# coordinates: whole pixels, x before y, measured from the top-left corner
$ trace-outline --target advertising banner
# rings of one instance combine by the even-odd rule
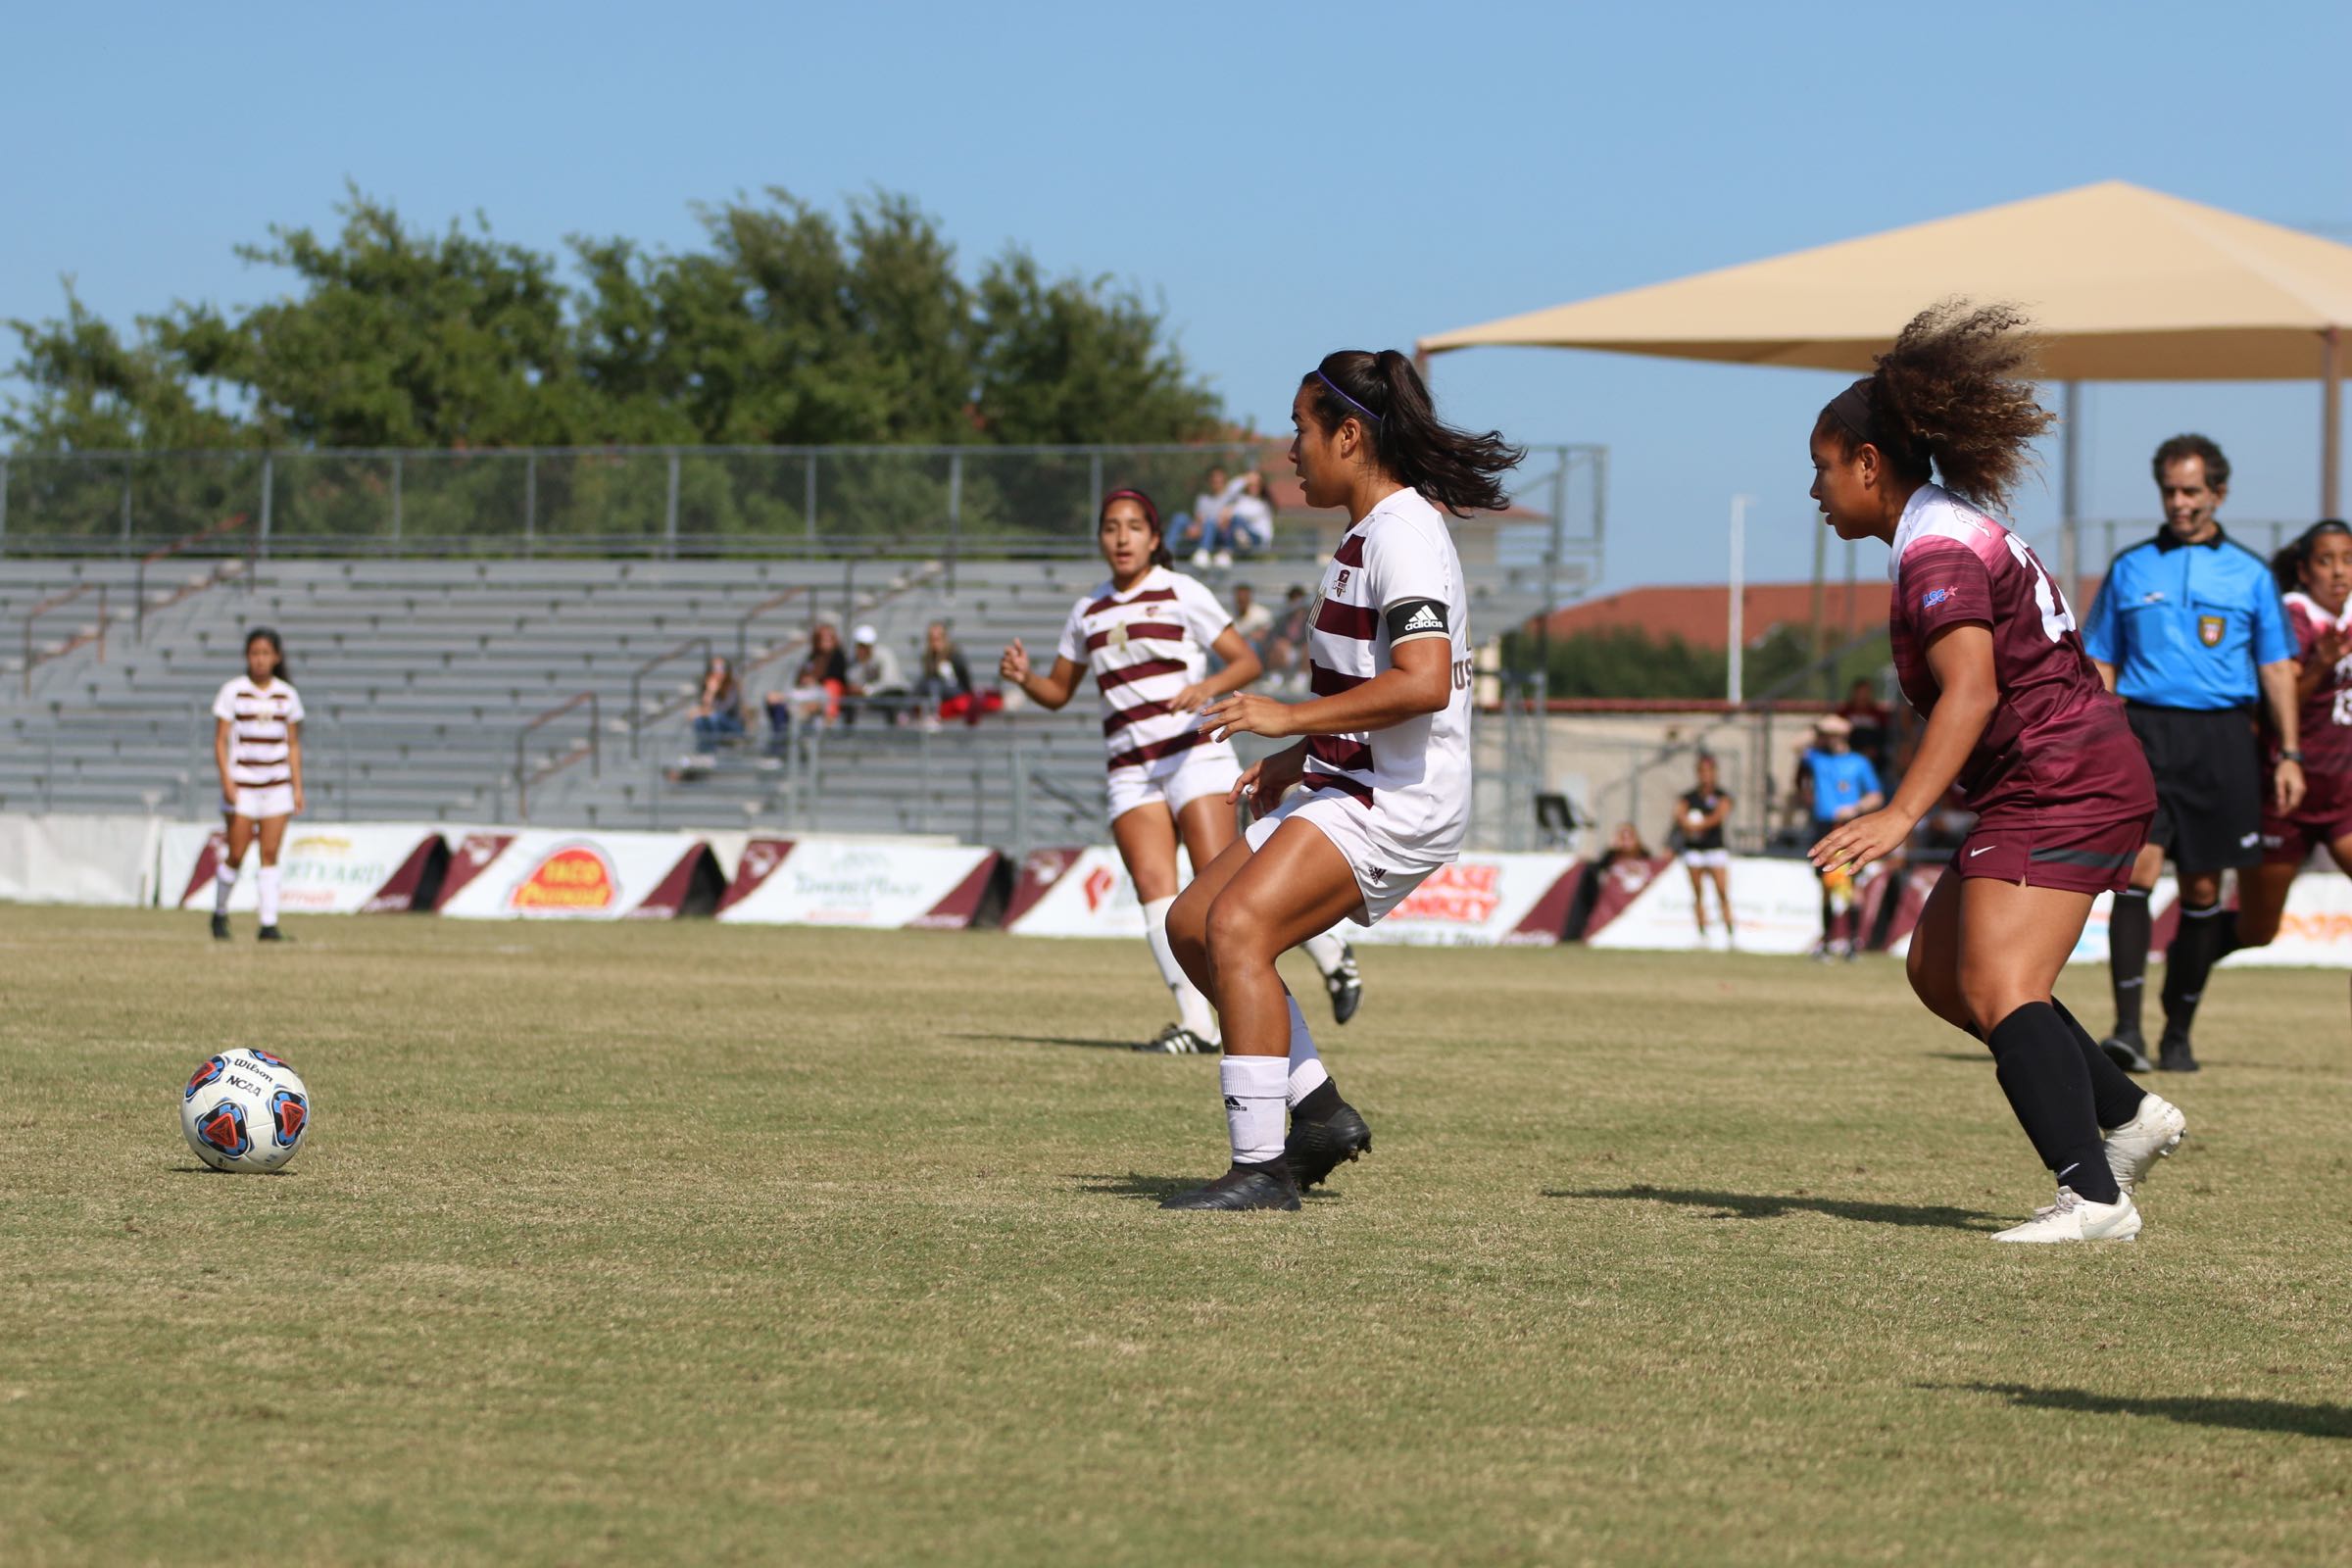
[[[416,907],[418,897],[446,848],[437,824],[308,824],[297,819],[288,829],[280,850],[281,909],[290,914],[405,912]],[[211,909],[215,896],[215,875],[226,857],[226,837],[221,828],[200,824],[172,824],[164,829],[163,856],[165,896],[176,899],[178,907]],[[257,906],[259,849],[250,847],[228,904],[231,911],[252,911]]]
[[[2268,947],[2238,952],[2222,960],[2226,967],[2288,966],[2303,965],[2352,969],[2352,880],[2330,867],[2303,871],[2292,884],[2277,937]]]
[[[1729,873],[1738,950],[1757,954],[1802,954],[1810,952],[1821,937],[1819,882],[1806,861],[1757,857],[1735,858]],[[1690,876],[1677,865],[1654,876],[1615,918],[1589,935],[1589,945],[1601,949],[1694,950],[1700,948]],[[1709,892],[1710,916],[1714,912],[1713,894]]]
[[[453,847],[437,908],[439,913],[457,918],[600,920],[674,917],[714,895],[719,875],[707,846],[695,835],[683,832],[610,832],[524,828],[466,830]]]
[[[725,922],[959,930],[972,924],[1001,858],[993,851],[947,844],[818,838],[789,839],[754,836],[745,847],[717,918]]]
[[[148,816],[0,813],[0,901],[97,906],[139,906],[153,903],[162,823]]]

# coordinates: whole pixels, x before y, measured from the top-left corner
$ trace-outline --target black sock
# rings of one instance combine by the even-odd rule
[[[1320,1122],[1328,1120],[1343,1103],[1333,1080],[1327,1079],[1292,1107],[1293,1121]]]
[[[2035,1150],[2059,1182],[2089,1202],[2114,1203],[2121,1197],[2103,1151],[2088,1073],[2068,1026],[2048,1003],[2029,1003],[2011,1013],[1992,1029],[1988,1042],[1996,1062],[1996,1078]]]
[[[2146,1093],[2121,1068],[2117,1066],[2063,1003],[2053,998],[2051,1005],[2070,1030],[2089,1074],[2097,1121],[2102,1129],[2111,1130],[2129,1122],[2136,1112]]]
[[[2231,916],[2218,904],[2200,908],[2181,907],[2179,929],[2167,950],[2167,971],[2161,992],[2167,1032],[2186,1039]]]
[[[2130,887],[2114,898],[2109,923],[2109,937],[2117,1033],[2136,1035],[2140,1032],[2145,973],[2152,933],[2148,891]]]

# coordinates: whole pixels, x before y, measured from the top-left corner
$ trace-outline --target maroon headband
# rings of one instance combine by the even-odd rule
[[[1135,500],[1146,513],[1148,521],[1155,532],[1163,531],[1155,506],[1152,499],[1145,493],[1133,488],[1120,488],[1110,492],[1103,497],[1099,514],[1099,520],[1106,512],[1111,503],[1121,498]]]

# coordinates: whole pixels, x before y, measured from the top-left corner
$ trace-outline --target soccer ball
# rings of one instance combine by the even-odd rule
[[[180,1110],[181,1128],[191,1149],[208,1165],[222,1171],[267,1172],[280,1168],[295,1155],[311,1128],[311,1098],[301,1078],[279,1056],[255,1048],[233,1048],[203,1062],[185,1083]]]

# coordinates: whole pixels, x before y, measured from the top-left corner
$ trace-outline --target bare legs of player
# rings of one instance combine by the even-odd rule
[[[1164,926],[1178,889],[1177,845],[1179,831],[1196,866],[1209,863],[1233,836],[1231,810],[1220,795],[1193,801],[1174,818],[1164,805],[1152,802],[1122,813],[1110,823],[1113,838],[1143,909],[1148,945],[1178,1008],[1177,1021],[1140,1049],[1189,1054],[1215,1051],[1219,1038],[1215,1009],[1175,957]]]
[[[256,873],[258,898],[264,930],[275,934],[279,900],[279,854],[290,817],[281,815],[257,821],[232,812],[227,818],[227,853],[222,875],[218,875],[215,935],[225,935],[227,929],[223,920],[229,889],[234,885],[248,851],[259,840],[261,868]]]

